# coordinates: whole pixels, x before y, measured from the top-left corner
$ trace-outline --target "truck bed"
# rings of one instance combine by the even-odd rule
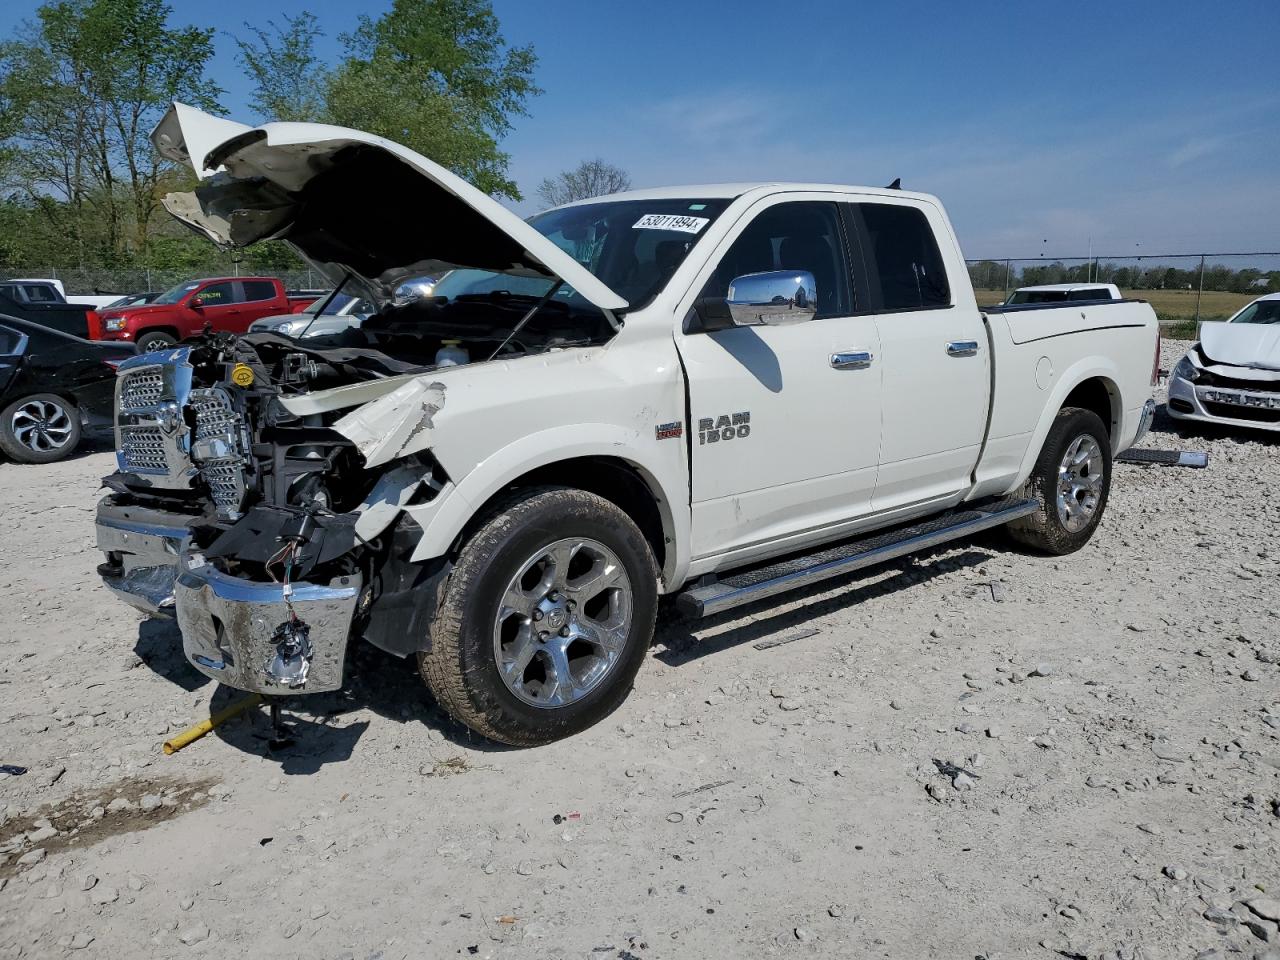
[[[1150,321],[1150,308],[1146,300],[1126,299],[1006,305],[999,305],[982,308],[984,315],[1002,315],[1008,325],[1013,343],[1021,344],[1073,333],[1127,327],[1142,327]]]

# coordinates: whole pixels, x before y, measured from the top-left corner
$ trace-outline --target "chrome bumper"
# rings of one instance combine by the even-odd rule
[[[361,578],[357,575],[336,578],[327,585],[297,582],[291,586],[293,614],[308,626],[312,652],[304,685],[289,687],[275,681],[266,670],[277,653],[276,629],[290,617],[283,586],[240,579],[223,573],[194,557],[180,574],[175,589],[177,616],[187,660],[202,673],[232,688],[266,694],[308,693],[334,690],[341,687],[348,636],[361,588]]]
[[[179,560],[189,546],[190,530],[182,516],[143,508],[119,506],[108,497],[99,502],[96,518],[97,547],[107,555],[107,560],[98,569],[105,586],[124,602],[151,616],[173,618],[175,601],[174,588]]]

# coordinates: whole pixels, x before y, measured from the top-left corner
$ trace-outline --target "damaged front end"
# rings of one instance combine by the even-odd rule
[[[193,167],[196,190],[164,198],[170,214],[223,247],[243,247],[265,239],[285,241],[327,279],[380,305],[377,313],[337,337],[294,340],[272,334],[206,334],[179,347],[132,357],[119,367],[116,412],[117,466],[97,514],[98,544],[107,557],[99,570],[108,588],[142,612],[178,619],[188,660],[201,672],[236,688],[266,693],[332,690],[341,684],[347,639],[358,636],[402,657],[425,649],[448,559],[418,556],[422,531],[414,521],[453,488],[432,450],[437,416],[447,406],[446,382],[463,383],[456,366],[480,366],[603,344],[615,335],[627,302],[560,246],[458,176],[410,150],[370,134],[323,125],[282,123],[250,128],[176,103],[151,135],[160,154]],[[407,277],[482,272],[490,282],[406,303],[394,301],[394,291]]]
[[[395,372],[369,351],[299,350],[294,342],[270,335],[243,338],[208,335],[192,345],[138,356],[121,365],[117,387],[117,471],[104,481],[112,493],[98,505],[98,544],[107,556],[99,571],[109,589],[147,614],[177,617],[187,658],[202,673],[236,688],[263,693],[318,692],[340,688],[348,637],[357,635],[402,656],[428,643],[425,620],[433,607],[431,581],[442,578],[445,563],[409,564],[419,531],[401,512],[406,505],[429,502],[448,481],[427,450],[397,460],[394,466],[372,469],[356,441],[334,429],[343,411],[301,416],[289,412],[288,401],[316,389],[356,383],[393,395],[397,390]],[[407,432],[422,426],[422,418],[404,417]]]

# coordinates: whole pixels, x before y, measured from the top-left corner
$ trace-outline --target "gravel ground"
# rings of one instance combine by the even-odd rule
[[[47,468],[0,464],[0,580],[0,762],[31,767],[25,776],[0,777],[0,956],[368,958],[521,957],[623,960],[714,957],[1073,958],[1280,957],[1280,518],[1276,482],[1280,443],[1261,434],[1177,434],[1162,416],[1146,445],[1209,450],[1208,471],[1119,466],[1102,530],[1085,550],[1060,560],[1024,555],[995,534],[720,619],[684,625],[670,615],[625,707],[586,735],[534,751],[497,750],[447,721],[405,663],[362,649],[348,692],[297,701],[294,748],[272,755],[264,711],[243,717],[173,757],[161,754],[161,740],[237,698],[185,666],[173,626],[140,620],[98,585],[91,523],[98,478],[112,468],[101,449]],[[1186,344],[1166,344],[1166,368]]]

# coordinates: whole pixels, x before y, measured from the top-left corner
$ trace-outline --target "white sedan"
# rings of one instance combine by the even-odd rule
[[[1201,329],[1201,338],[1173,368],[1168,384],[1168,411],[1175,418],[1280,432],[1280,294],[1270,294],[1250,303],[1225,323],[1205,323]]]

